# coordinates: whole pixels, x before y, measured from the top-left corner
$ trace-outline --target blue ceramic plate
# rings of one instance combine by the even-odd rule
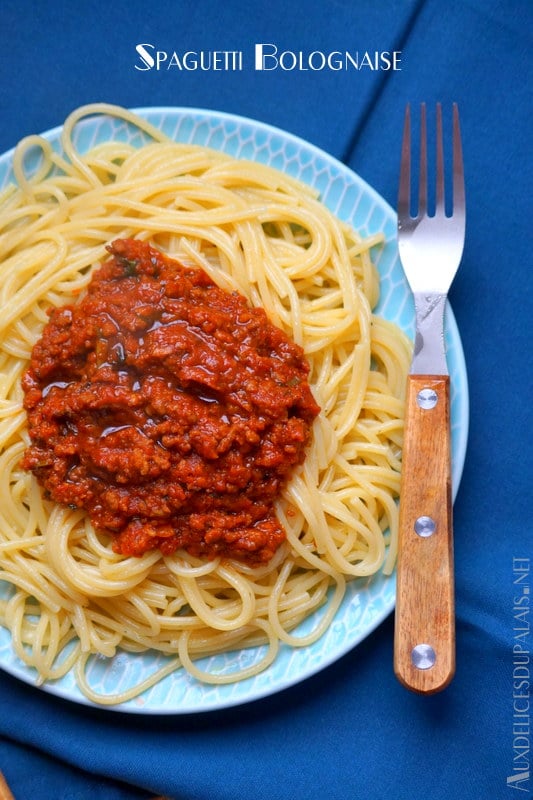
[[[294,136],[262,123],[223,113],[202,110],[173,108],[147,108],[136,111],[176,141],[209,146],[234,156],[258,161],[270,165],[315,187],[330,210],[364,234],[383,232],[387,242],[373,254],[381,276],[381,297],[377,313],[396,323],[412,338],[414,331],[414,306],[397,254],[395,212],[369,185],[344,165],[317,148]],[[153,714],[195,713],[224,708],[252,701],[290,687],[330,665],[368,636],[391,612],[395,603],[395,577],[378,576],[352,582],[333,622],[324,636],[313,645],[301,649],[283,646],[274,664],[257,676],[240,682],[219,686],[202,685],[182,670],[177,671],[137,698],[113,708],[126,712]],[[446,340],[452,391],[452,461],[454,498],[458,488],[465,457],[468,429],[468,384],[462,346],[453,313],[448,305],[446,316]],[[90,668],[91,684],[103,694],[119,692],[149,675],[164,663],[164,658],[152,651],[141,655],[120,653],[110,660],[95,659]],[[141,144],[144,139],[139,131],[112,117],[85,118],[75,129],[77,147],[83,151],[100,142],[114,138]],[[28,683],[35,684],[36,674],[20,662],[12,652],[10,633],[0,628],[0,667]],[[249,665],[258,659],[262,648],[253,648],[226,655],[215,656],[200,663],[204,668],[226,672]],[[89,704],[70,674],[58,681],[46,684],[42,689],[75,702]],[[12,151],[0,157],[0,188],[12,180]],[[61,128],[43,134],[59,150]],[[311,617],[296,631],[303,634],[314,625]],[[8,586],[0,581],[0,596],[7,596]]]

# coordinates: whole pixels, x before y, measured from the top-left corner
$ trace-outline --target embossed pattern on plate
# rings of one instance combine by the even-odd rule
[[[414,307],[397,254],[395,212],[367,183],[341,163],[312,145],[292,135],[262,123],[229,114],[198,109],[146,108],[136,111],[175,140],[212,147],[234,156],[268,164],[315,187],[329,209],[364,234],[382,231],[386,238],[385,246],[375,249],[374,257],[381,277],[381,298],[376,313],[396,323],[412,337],[414,329]],[[196,713],[228,707],[252,701],[290,687],[333,663],[370,634],[392,611],[395,601],[395,578],[379,574],[369,579],[352,582],[333,622],[323,637],[313,645],[303,648],[282,647],[276,661],[264,672],[245,681],[218,686],[205,686],[180,669],[137,698],[114,708],[126,712],[154,714]],[[446,314],[446,340],[452,387],[452,461],[454,497],[458,489],[464,462],[468,430],[468,390],[466,370],[460,337],[452,311],[448,304]],[[148,652],[141,655],[120,653],[110,660],[95,659],[90,667],[91,685],[105,694],[119,692],[150,674],[165,662],[162,656]],[[83,151],[100,142],[113,138],[141,144],[145,136],[113,117],[92,117],[82,121],[75,130],[76,145]],[[29,684],[35,683],[35,673],[19,661],[12,651],[10,633],[0,627],[0,667]],[[258,647],[206,660],[201,664],[224,673],[254,662],[261,654]],[[72,701],[91,705],[79,691],[71,674],[44,686],[45,690]],[[0,189],[12,180],[11,151],[0,157]],[[60,127],[43,134],[59,150]],[[302,635],[314,624],[311,617],[296,631]],[[9,587],[0,581],[0,597],[8,597]]]

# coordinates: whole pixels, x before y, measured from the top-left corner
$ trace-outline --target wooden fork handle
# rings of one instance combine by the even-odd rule
[[[418,693],[428,694],[443,690],[452,679],[455,671],[455,625],[450,447],[450,388],[448,376],[409,375],[408,379],[402,466],[397,577],[397,599],[395,617],[394,667],[397,678],[404,686]]]

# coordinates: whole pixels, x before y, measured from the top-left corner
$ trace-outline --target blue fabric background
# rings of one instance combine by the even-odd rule
[[[83,708],[55,699],[4,674],[0,674],[0,765],[17,799],[133,800],[161,792],[177,800],[391,799],[413,798],[479,800],[514,796],[506,778],[513,774],[513,558],[532,558],[531,483],[531,188],[531,65],[533,10],[530,0],[331,0],[322,3],[191,0],[91,2],[3,0],[0,23],[0,153],[10,148],[23,136],[57,126],[74,107],[99,99],[128,106],[173,105],[213,108],[259,119],[297,134],[346,162],[395,205],[402,117],[406,101],[459,102],[467,178],[467,236],[463,263],[450,295],[465,350],[471,397],[470,438],[463,478],[455,506],[457,639],[457,675],[445,693],[425,698],[406,692],[392,673],[392,618],[343,659],[322,673],[281,694],[231,711],[186,717],[145,718]],[[281,50],[402,50],[402,70],[396,73],[268,72],[215,73],[135,71],[135,44],[151,41],[158,49],[241,49],[251,53],[255,42],[275,42]],[[517,796],[532,797],[532,775]]]

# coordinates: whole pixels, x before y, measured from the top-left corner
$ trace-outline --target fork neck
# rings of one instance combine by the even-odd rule
[[[444,315],[446,303],[446,294],[421,292],[414,292],[416,323],[416,332],[413,358],[411,366],[411,374],[447,375],[448,371],[446,359],[444,337]]]

